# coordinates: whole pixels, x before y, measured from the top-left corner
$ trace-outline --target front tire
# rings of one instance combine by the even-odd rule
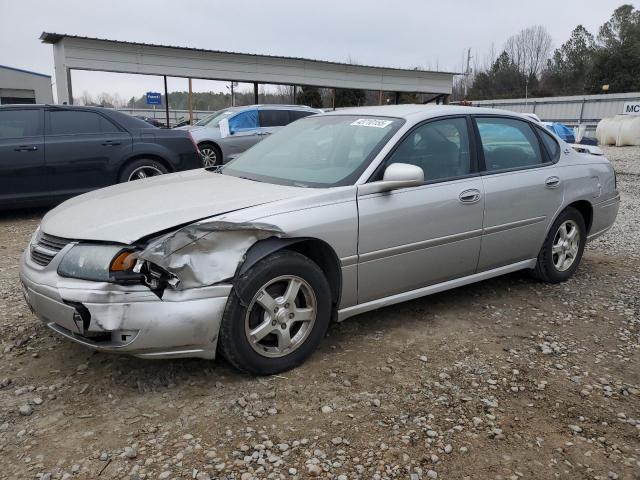
[[[574,274],[581,260],[586,243],[586,230],[584,218],[578,210],[572,207],[567,207],[557,218],[551,228],[539,253],[536,266],[533,273],[536,278],[549,283],[558,283],[566,281]]]
[[[202,156],[204,168],[209,168],[217,166],[222,165],[222,153],[220,149],[217,145],[208,142],[204,142],[200,144],[199,143],[198,147]]]
[[[238,279],[228,300],[220,329],[219,342],[223,356],[236,368],[254,375],[271,375],[292,369],[304,362],[317,347],[327,330],[331,315],[331,299],[330,290],[326,277],[317,264],[297,252],[282,250],[264,258]]]

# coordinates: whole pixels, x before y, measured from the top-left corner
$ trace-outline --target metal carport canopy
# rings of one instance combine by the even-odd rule
[[[43,32],[40,38],[42,42],[53,44],[58,103],[72,103],[70,70],[75,69],[216,80],[323,87],[328,88],[348,88],[381,91],[441,94],[451,95],[453,78],[458,73],[368,66],[299,58],[229,52],[119,41]]]

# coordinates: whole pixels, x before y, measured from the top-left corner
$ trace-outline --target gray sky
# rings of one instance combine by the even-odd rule
[[[494,44],[497,51],[509,36],[528,26],[543,24],[552,36],[556,47],[566,41],[574,27],[581,23],[594,34],[623,0],[538,0],[526,2],[511,0],[374,0],[322,0],[311,2],[300,0],[38,0],[0,0],[0,64],[53,75],[52,45],[43,44],[37,39],[42,31],[72,34],[110,39],[251,53],[304,57],[313,59],[345,61],[350,57],[359,64],[461,71],[466,48],[471,47],[473,56],[480,61],[485,59]],[[145,91],[162,89],[162,78],[75,71],[72,80],[75,97],[86,90],[94,95],[101,92],[118,93],[124,98],[141,95]],[[221,82],[195,81],[195,91],[219,91],[225,88]],[[187,90],[186,79],[170,79],[169,90]]]

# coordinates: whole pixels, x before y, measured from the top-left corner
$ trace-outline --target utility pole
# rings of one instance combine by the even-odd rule
[[[471,48],[469,48],[467,54],[467,60],[465,74],[464,96],[466,98],[468,94],[468,86],[470,74],[470,62],[472,57],[471,56]]]
[[[188,98],[189,118],[189,124],[192,125],[193,123],[193,113],[192,92],[192,80],[190,77],[188,80]]]

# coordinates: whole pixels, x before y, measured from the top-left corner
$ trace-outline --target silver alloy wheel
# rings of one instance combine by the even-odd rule
[[[567,220],[560,225],[554,237],[552,248],[552,258],[554,265],[557,270],[562,272],[568,270],[576,260],[580,246],[580,232],[577,223],[572,220]]]
[[[302,278],[292,275],[287,275],[274,278],[260,288],[250,303],[245,316],[245,331],[246,337],[253,350],[262,356],[272,358],[282,357],[291,353],[303,344],[313,329],[317,313],[317,305],[315,293],[310,285]]]
[[[218,164],[217,153],[214,147],[207,146],[200,149],[201,155],[202,155],[203,163],[204,168],[208,168],[216,166]]]
[[[154,166],[150,165],[145,165],[137,168],[133,170],[129,176],[127,181],[131,181],[138,180],[164,174],[161,170]]]

